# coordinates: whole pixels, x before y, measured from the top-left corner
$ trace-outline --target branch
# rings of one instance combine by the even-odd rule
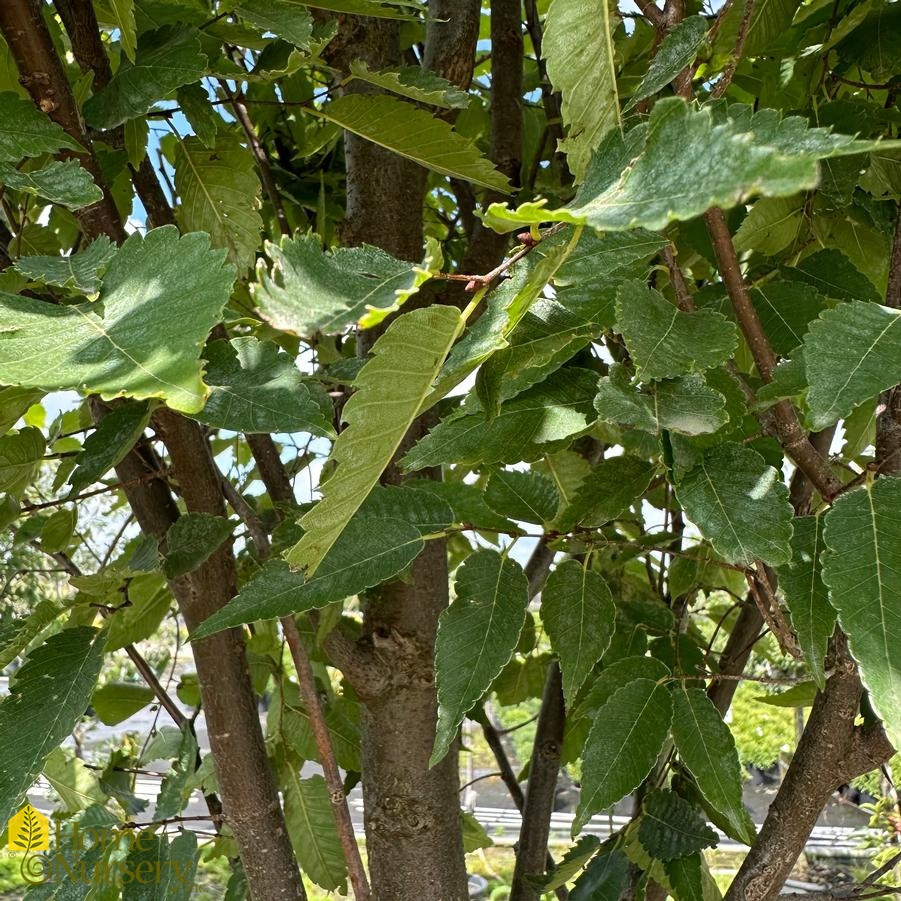
[[[524,570],[529,584],[529,595],[532,599],[537,595],[545,579],[556,556],[556,552],[550,549],[548,536],[544,535],[539,541],[527,562]]]
[[[307,711],[329,794],[345,861],[355,898],[359,901],[371,901],[371,892],[356,840],[350,813],[330,734],[324,716],[311,663],[301,639],[295,620],[292,616],[284,616],[280,621],[297,672],[301,699]]]
[[[731,83],[741,58],[747,37],[754,8],[754,0],[744,0],[744,8],[735,43],[730,59],[720,79],[715,86],[711,96],[715,100],[723,97]]]
[[[771,383],[777,360],[749,294],[731,236],[722,209],[714,208],[705,213],[705,218],[723,280],[742,332],[748,344],[760,375],[765,383]],[[787,454],[812,482],[826,501],[831,501],[843,487],[833,473],[827,459],[818,452],[803,431],[794,408],[788,401],[782,401],[772,408],[773,419],[779,441]]]
[[[901,475],[901,386],[895,386],[880,395],[878,404],[879,414],[877,419],[876,440],[876,460],[881,474],[897,476]],[[901,309],[901,204],[897,204],[896,215],[897,215],[890,266],[888,284],[885,297],[885,305],[893,309]]]
[[[530,37],[541,82],[542,100],[548,131],[554,149],[554,158],[558,165],[562,184],[569,185],[572,181],[572,176],[566,161],[566,154],[559,150],[559,146],[564,137],[562,125],[561,98],[558,93],[554,92],[548,75],[545,61],[542,55],[543,31],[538,8],[537,0],[525,0],[525,9],[526,27]],[[536,152],[536,168],[540,158],[541,147]],[[530,182],[530,187],[534,182],[534,178]]]
[[[466,282],[466,291],[473,293],[484,287],[488,286],[496,279],[503,275],[515,264],[526,256],[544,240],[567,226],[567,223],[557,223],[549,228],[536,239],[528,232],[523,232],[517,236],[522,245],[510,256],[504,259],[489,271],[483,274],[437,273],[433,278],[449,281],[457,281]]]
[[[246,136],[258,166],[261,179],[275,214],[282,235],[291,235],[291,230],[272,171],[267,154],[260,141],[244,101],[243,93],[239,91],[234,95],[230,93],[227,83],[224,79],[220,79],[219,84],[230,104],[234,113]]]
[[[101,36],[93,5],[89,0],[56,0],[55,5],[69,37],[73,55],[82,72],[93,72],[93,89],[95,93],[107,85],[112,78],[112,72]],[[147,214],[147,220],[151,227],[175,223],[175,218],[146,152],[138,167],[129,166],[132,182]],[[103,135],[103,139],[118,149],[124,148],[124,126],[120,126]]]
[[[642,14],[655,26],[659,28],[665,25],[664,13],[660,9],[652,0],[636,0],[636,5]]]
[[[844,637],[839,631],[833,640],[834,672],[827,682],[825,690],[817,694],[805,729],[787,772],[760,832],[726,894],[724,901],[770,901],[777,897],[786,879],[795,865],[824,806],[837,784],[847,779],[849,772],[846,768],[855,748],[857,731],[854,722],[862,689],[855,663],[848,654]]]
[[[276,504],[291,505],[295,504],[295,495],[291,481],[281,460],[277,446],[269,434],[246,434],[245,436],[256,464],[259,475],[272,501]]]
[[[489,158],[510,181],[515,188],[520,186],[523,135],[522,114],[523,61],[522,17],[521,0],[492,0],[490,14],[491,64],[490,102],[490,145]],[[462,266],[464,271],[481,270],[495,266],[497,261],[502,258],[509,244],[509,235],[496,233],[478,220],[473,223],[472,234]],[[482,199],[485,206],[505,198],[499,192],[487,191]],[[475,280],[467,290],[476,290],[488,281]]]
[[[565,716],[561,671],[557,661],[552,661],[548,669],[532,753],[528,784],[522,815],[522,822],[510,897],[510,901],[539,901],[541,893],[530,881],[544,872],[549,854],[550,817],[553,807],[562,750]]]
[[[424,68],[432,71],[463,89],[468,89],[472,80],[481,15],[481,0],[430,0],[425,47]]]
[[[513,770],[501,739],[501,733],[494,725],[486,709],[480,705],[470,715],[471,719],[478,723],[482,729],[484,737],[496,760],[501,778],[517,810],[522,814],[525,806],[525,796]],[[556,865],[551,853],[546,850],[545,865],[548,872],[552,871]],[[565,901],[568,897],[568,892],[563,886],[555,890],[559,901]]]
[[[91,142],[86,132],[74,97],[42,14],[42,4],[28,0],[4,0],[0,5],[0,30],[8,45],[20,73],[20,82],[26,89],[38,108],[65,130],[67,134],[86,150],[82,152],[67,150],[58,154],[61,159],[76,159],[91,175],[104,194],[99,201],[74,213],[86,236],[91,239],[103,233],[119,244],[125,239],[125,232],[112,196],[91,149]]]

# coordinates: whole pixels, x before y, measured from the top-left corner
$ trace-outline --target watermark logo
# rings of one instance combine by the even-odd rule
[[[33,808],[30,804],[26,805],[8,821],[8,850],[13,851],[23,851],[27,853],[48,850],[50,846],[50,825],[48,819],[41,813]]]
[[[23,880],[31,885],[72,883],[90,886],[139,884],[160,886],[162,890],[183,897],[200,889],[196,881],[196,840],[189,832],[170,843],[165,834],[158,834],[148,829],[111,826],[88,828],[76,822],[66,825],[56,819],[52,824],[45,815],[27,804],[8,821],[8,851],[21,858],[19,868]]]

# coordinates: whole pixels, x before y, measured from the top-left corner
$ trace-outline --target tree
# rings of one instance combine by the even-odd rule
[[[718,897],[701,852],[717,839],[706,820],[751,848],[726,901],[776,897],[832,790],[886,763],[901,735],[899,572],[901,481],[901,165],[897,141],[899,5],[853,3],[638,4],[640,14],[583,0],[464,2],[129,0],[6,0],[0,7],[0,183],[0,385],[2,519],[20,547],[36,548],[69,574],[68,601],[0,618],[1,659],[25,658],[0,711],[0,822],[10,818],[43,768],[64,785],[86,773],[57,749],[89,704],[115,701],[118,714],[159,703],[177,727],[155,816],[176,821],[192,789],[203,788],[219,851],[236,865],[230,892],[260,900],[306,897],[299,871],[328,890],[350,882],[357,898],[467,898],[458,768],[462,720],[480,722],[524,818],[511,897],[530,900],[575,880],[574,898]],[[802,739],[760,834],[741,805],[739,764],[724,715],[754,646],[767,631],[816,693]],[[211,756],[199,752],[193,725],[139,649],[174,609],[191,642]],[[559,767],[582,766],[574,839],[592,816],[634,792],[634,819],[607,842],[583,835],[561,863],[548,860],[548,831]],[[488,704],[541,694],[541,705],[524,795],[498,741]],[[96,777],[66,797],[67,813],[94,825],[133,822],[134,796]],[[85,555],[80,510],[99,494],[129,512],[97,560]],[[126,653],[144,685],[124,692],[98,684],[105,656]],[[356,848],[344,791],[362,777],[368,874]],[[195,839],[156,837],[155,859],[197,861]],[[77,391],[77,407],[46,422],[47,392]],[[256,708],[261,692],[272,697],[265,735]],[[299,475],[318,472],[317,493],[299,491]],[[325,777],[300,778],[301,762],[315,759]]]

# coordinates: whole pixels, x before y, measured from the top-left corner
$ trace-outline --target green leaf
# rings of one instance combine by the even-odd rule
[[[687,689],[680,687],[673,691],[673,737],[680,757],[695,779],[701,793],[710,805],[725,817],[730,836],[750,845],[755,839],[754,827],[742,803],[742,783],[740,766],[734,740],[729,728],[702,689]]]
[[[6,823],[17,810],[26,792],[35,781],[47,756],[66,739],[87,708],[102,661],[104,641],[96,629],[80,627],[61,631],[30,652],[10,686],[10,695],[0,703],[0,744],[3,748],[3,763],[0,769],[0,822]]]
[[[319,753],[308,713],[300,702],[298,688],[293,685],[282,685],[283,697],[270,704],[267,723],[267,731],[270,736],[279,736],[290,749],[292,754],[306,760],[318,760]],[[359,772],[361,768],[360,741],[360,730],[356,717],[348,714],[357,712],[356,701],[351,703],[331,698],[325,711],[325,717],[338,765],[343,769]]]
[[[879,302],[880,296],[872,282],[852,264],[845,254],[834,248],[827,248],[804,258],[796,268],[787,268],[783,270],[784,275],[793,281],[800,281],[811,285],[824,296],[838,300],[863,300]]]
[[[799,708],[812,706],[818,691],[816,683],[812,681],[799,683],[784,691],[773,694],[755,696],[755,701],[777,707],[788,708]]]
[[[457,572],[454,601],[440,616],[436,641],[435,664],[439,710],[435,743],[430,760],[431,767],[444,758],[456,738],[457,731],[467,712],[480,700],[514,652],[523,626],[529,599],[527,578],[518,563],[491,550],[479,550],[466,559]]]
[[[667,85],[687,66],[692,63],[706,36],[708,24],[704,17],[696,15],[686,18],[673,29],[667,33],[630,103],[630,108],[642,100],[655,94]]]
[[[587,370],[569,368],[559,370],[544,381],[503,404],[495,417],[488,422],[477,403],[468,404],[433,428],[402,460],[402,465],[410,471],[450,462],[477,464],[510,463],[533,460],[554,448],[555,444],[571,437],[587,428],[593,418],[591,407],[596,381],[596,374]]]
[[[108,0],[108,8],[111,14],[112,21],[110,23],[119,33],[119,41],[127,59],[134,63],[137,49],[137,36],[134,11],[134,0]]]
[[[609,278],[621,280],[627,278],[643,278],[647,273],[649,261],[670,243],[660,235],[640,229],[631,231],[598,235],[595,231],[586,230],[582,232],[578,243],[556,273],[555,283],[559,288]]]
[[[266,255],[272,260],[271,272],[260,262],[257,271],[258,282],[252,286],[253,297],[263,317],[276,328],[301,336],[310,336],[317,332],[328,334],[340,333],[349,326],[371,318],[376,322],[385,314],[397,308],[418,291],[419,287],[430,278],[436,262],[433,252],[428,252],[421,265],[399,260],[379,249],[368,245],[324,251],[316,234],[305,234],[293,239],[283,237],[279,245],[266,242]]]
[[[0,383],[56,389],[76,389],[100,394],[106,398],[128,395],[139,398],[162,397],[172,409],[193,413],[202,408],[207,390],[201,380],[200,347],[228,299],[234,275],[219,252],[211,251],[206,234],[179,235],[176,227],[166,226],[149,231],[144,238],[134,233],[123,243],[104,277],[99,303],[60,307],[34,299],[0,294]]]
[[[527,472],[500,470],[492,473],[485,490],[485,499],[491,508],[503,516],[522,521],[539,524],[552,520],[556,513],[559,501],[559,496],[553,483],[549,478],[534,472]]]
[[[42,772],[62,802],[64,814],[75,814],[96,804],[103,805],[107,798],[94,771],[87,766],[84,761],[74,756],[69,757],[62,748],[55,748],[45,761]]]
[[[408,483],[401,486],[376,486],[367,498],[359,512],[359,516],[377,519],[396,519],[408,522],[413,525],[424,537],[443,530],[455,521],[455,515],[449,504],[438,495],[421,490],[417,490]]]
[[[569,167],[577,183],[584,179],[591,155],[608,132],[621,126],[608,4],[599,0],[552,0],[548,9],[542,44],[542,53],[547,62],[547,71],[553,86],[562,96],[562,116],[568,135],[561,143],[561,149],[567,153]]]
[[[736,4],[724,11],[723,19],[717,30],[713,48],[716,54],[731,55],[735,46],[740,26],[748,29],[743,48],[745,57],[760,56],[775,43],[784,38],[800,5],[797,0],[763,0],[752,7],[748,25],[742,25],[745,9],[742,4]]]
[[[84,294],[96,294],[100,285],[100,274],[116,254],[116,249],[107,236],[100,236],[89,245],[85,250],[65,256],[23,256],[15,260],[13,265],[16,270],[32,280],[60,287],[70,287]]]
[[[552,872],[540,880],[540,887],[545,891],[551,891],[571,881],[595,856],[598,851],[600,844],[598,837],[590,834],[585,834],[572,846],[565,853],[557,862]]]
[[[476,380],[476,391],[484,409],[495,415],[500,403],[542,381],[568,361],[598,333],[599,326],[592,315],[597,309],[588,309],[567,296],[562,303],[556,299],[538,298],[509,335],[509,347],[497,350],[480,368]],[[602,294],[598,299],[602,307],[607,305]]]
[[[45,440],[40,430],[36,428],[28,427],[18,432],[0,437],[0,493],[6,493],[18,496],[31,481],[38,471],[45,451]]]
[[[801,349],[796,349],[794,359],[785,359],[778,364],[772,375],[772,381],[761,386],[757,392],[757,404],[761,409],[765,409],[783,399],[790,399],[799,398],[806,393],[808,387],[807,383],[805,361]]]
[[[607,841],[576,881],[569,895],[570,901],[620,901],[629,885],[632,871],[629,859],[616,843]]]
[[[781,356],[788,356],[803,343],[811,321],[816,319],[825,306],[824,298],[811,287],[796,282],[773,281],[760,285],[751,291],[751,297],[773,349]]]
[[[172,599],[159,570],[151,573],[138,575],[132,578],[128,588],[128,595],[131,605],[117,610],[111,617],[107,647],[107,651],[113,651],[150,638],[169,611]],[[153,541],[154,557],[157,552]]]
[[[627,281],[620,287],[617,298],[617,328],[623,336],[636,367],[637,376],[642,379],[666,379],[714,367],[730,357],[737,347],[738,337],[735,325],[719,313],[704,309],[691,312],[683,312],[658,292],[637,281]]]
[[[483,491],[477,486],[460,482],[438,482],[430,480],[412,480],[406,482],[404,487],[409,490],[414,490],[435,496],[449,504],[453,512],[453,522],[467,524],[475,528],[503,532],[516,531],[517,527],[512,521],[498,514],[488,506]]]
[[[711,450],[676,486],[677,496],[687,515],[714,547],[728,561],[751,567],[758,558],[772,565],[787,563],[791,558],[792,510],[780,472],[766,464],[762,456],[750,448],[731,442],[725,442]]]
[[[183,727],[180,745],[171,767],[162,779],[154,810],[154,816],[158,819],[165,819],[179,815],[184,808],[191,794],[189,783],[196,771],[198,756],[198,746],[193,731],[188,727]]]
[[[183,231],[202,231],[208,233],[213,246],[226,249],[230,260],[242,273],[253,265],[263,223],[258,211],[260,186],[252,154],[235,136],[224,133],[217,136],[215,146],[210,150],[198,137],[188,137],[176,144],[175,159],[175,185],[181,201],[176,214]]]
[[[665,861],[685,857],[717,844],[717,834],[708,825],[703,815],[689,802],[673,792],[664,790],[651,793],[645,800],[638,830],[638,837],[647,852],[654,858]]]
[[[206,88],[201,83],[193,83],[179,88],[176,96],[179,107],[199,140],[206,148],[211,149],[215,147],[217,134],[222,120],[214,111],[215,108],[211,106]],[[145,149],[142,145],[142,154]]]
[[[326,119],[353,133],[438,173],[453,178],[458,178],[503,193],[510,193],[509,183],[480,152],[474,143],[453,130],[449,124],[412,105],[385,95],[371,95],[349,94],[327,104],[321,108],[307,111]]]
[[[790,562],[780,567],[778,573],[779,583],[790,612],[792,626],[816,684],[822,689],[826,683],[825,663],[828,642],[835,628],[836,612],[829,602],[828,591],[821,574],[821,556],[825,549],[823,535],[824,517],[820,516],[796,517],[793,521],[794,530],[791,543],[792,557]]]
[[[495,693],[498,703],[505,707],[522,703],[528,700],[541,698],[544,686],[547,680],[548,666],[551,659],[547,654],[523,656],[518,654],[513,656],[492,684],[491,690]]]
[[[151,835],[148,840],[135,843],[122,864],[122,869],[131,873],[160,873],[159,877],[149,881],[140,881],[137,877],[124,884],[122,892],[122,901],[190,901],[198,875],[199,854],[196,834],[186,830],[170,841],[166,835]],[[87,864],[89,873],[97,870]]]
[[[169,529],[166,536],[167,550],[163,568],[166,575],[170,580],[176,579],[194,570],[211,557],[216,551],[229,537],[236,525],[223,517],[202,513],[182,514]]]
[[[591,472],[580,485],[576,497],[559,518],[559,527],[566,532],[577,526],[595,528],[604,523],[618,518],[642,496],[647,489],[656,470],[655,464],[629,455],[622,455],[601,460],[593,467]]]
[[[63,600],[42,598],[24,617],[6,620],[0,628],[0,669],[4,669],[29,646],[39,634],[77,602],[70,597]]]
[[[754,196],[790,196],[817,185],[819,159],[869,151],[879,144],[811,128],[799,116],[781,120],[776,110],[765,110],[755,114],[750,107],[692,107],[679,98],[664,98],[655,104],[647,126],[637,126],[623,138],[614,131],[596,152],[581,188],[570,207],[548,210],[545,201],[527,202],[514,211],[501,204],[492,204],[485,220],[498,231],[511,231],[537,222],[562,221],[588,225],[602,232],[642,227],[657,231],[673,221],[692,219],[715,205],[727,210]]]
[[[584,827],[593,814],[604,811],[639,786],[651,770],[666,738],[672,717],[672,706],[667,688],[643,677],[619,689],[598,711],[583,752],[581,793],[572,831],[574,835]]]
[[[82,147],[67,135],[65,131],[37,108],[33,103],[10,92],[2,92],[0,96],[0,162],[18,163],[22,158],[39,156],[46,153],[54,153],[63,148],[77,151],[84,151]]]
[[[77,210],[96,202],[102,198],[102,191],[94,182],[90,174],[76,160],[52,161],[43,168],[31,171],[18,170],[10,166],[0,165],[0,181],[5,187],[32,195],[36,195],[54,204],[60,205],[72,210]]]
[[[698,854],[666,861],[664,868],[677,901],[711,901],[710,895],[704,892],[703,863],[702,855]],[[714,898],[719,896],[719,891],[715,891]]]
[[[282,351],[274,342],[258,340],[252,337],[242,337],[227,341],[216,341],[209,344],[205,352],[208,362],[205,380],[212,390],[204,408],[192,417],[215,427],[246,433],[303,432],[329,437],[334,435],[334,428],[324,414],[324,407],[331,408],[331,402],[317,384],[303,379],[292,357]]]
[[[609,645],[613,633],[616,610],[609,587],[600,575],[575,560],[565,560],[548,577],[541,594],[541,616],[553,649],[559,658],[567,707],[572,707],[583,684]]]
[[[744,575],[733,568],[722,565],[722,561],[715,555],[711,547],[705,542],[689,550],[682,556],[677,557],[671,562],[668,573],[669,590],[671,597],[676,598],[694,591],[700,588],[706,590],[720,588],[738,594],[748,589]]]
[[[868,302],[853,301],[825,311],[811,324],[804,343],[804,353],[809,389],[807,397],[810,425],[813,430],[819,431],[845,417],[859,404],[901,381],[901,311]]]
[[[77,524],[77,508],[64,508],[57,509],[45,522],[41,529],[40,540],[42,550],[49,554],[57,553],[66,550],[70,543]]]
[[[546,287],[577,246],[581,246],[583,232],[579,228],[570,235],[553,236],[545,240],[514,268],[512,276],[491,293],[486,309],[453,349],[427,405],[442,397],[480,365],[491,359],[492,355],[509,347],[512,337],[543,293]],[[490,395],[489,409],[498,398],[505,399],[541,380],[552,370],[546,366],[549,358],[560,352],[554,334],[558,331],[595,334],[597,329],[588,329],[589,320],[581,313],[554,303],[546,315],[547,322],[536,321],[526,334],[520,332],[519,341],[523,342],[504,369],[524,368],[528,374],[512,389],[508,388],[508,380],[500,373],[500,383]],[[549,351],[544,348],[545,338],[555,344]],[[568,357],[552,361],[554,369]],[[535,378],[536,365],[543,372]]]
[[[208,619],[193,632],[192,639],[196,640],[230,627],[257,620],[273,618],[324,606],[355,595],[390,578],[405,569],[423,549],[424,543],[420,531],[413,525],[398,519],[377,520],[359,515],[351,520],[312,577],[305,580],[303,574],[291,570],[283,561],[272,561],[223,608]]]
[[[803,197],[785,198],[762,198],[755,203],[734,236],[734,243],[737,252],[742,253],[753,250],[765,255],[774,255],[788,247],[796,241],[804,224]]]
[[[468,93],[459,89],[452,83],[430,71],[414,66],[371,72],[366,61],[361,59],[353,59],[350,63],[351,77],[377,86],[387,91],[415,101],[446,109],[466,109],[471,99]]]
[[[345,894],[346,868],[336,825],[329,792],[324,779],[319,774],[301,780],[297,767],[287,761],[279,767],[284,798],[285,816],[290,838],[302,870],[313,882],[329,892],[337,890]]]
[[[123,126],[125,149],[129,165],[137,169],[147,155],[147,147],[149,136],[149,121],[144,118],[128,120]],[[181,97],[181,90],[177,96]]]
[[[120,682],[108,682],[104,685],[96,689],[92,696],[91,703],[100,721],[109,726],[118,724],[144,708],[154,700],[154,694],[152,690],[143,684]]]
[[[291,43],[302,50],[309,50],[313,29],[313,19],[306,6],[292,0],[242,0],[232,9],[236,15],[243,19],[259,31],[271,33]]]
[[[897,516],[901,505],[901,479],[885,478],[840,496],[825,517],[824,541],[829,552],[823,556],[823,580],[829,588],[831,602],[848,637],[849,649],[860,665],[862,681],[869,692],[871,704],[884,723],[887,734],[895,746],[901,746],[901,664],[899,660],[901,640],[897,599],[901,596],[901,522]]]
[[[17,425],[19,420],[33,405],[39,403],[43,396],[43,392],[37,390],[17,387],[7,387],[0,389],[0,436],[4,435]]]
[[[372,356],[355,380],[356,391],[345,405],[343,413],[347,426],[334,443],[329,460],[338,467],[322,486],[323,499],[300,521],[306,534],[285,556],[292,567],[303,569],[311,576],[375,485],[396,452],[429,392],[447,354],[463,327],[462,314],[455,308],[437,305],[412,311],[397,318],[372,347]]]
[[[619,363],[610,366],[610,374],[600,379],[594,404],[601,420],[634,427],[655,434],[665,430],[691,436],[716,432],[729,421],[725,396],[709,386],[702,375],[693,373],[680,378],[663,380],[642,388],[631,384],[627,370]]]
[[[127,402],[108,413],[85,441],[81,451],[76,458],[76,466],[69,480],[71,486],[70,497],[100,479],[126,456],[140,438],[149,422],[151,412],[148,402]]]
[[[485,828],[479,822],[473,814],[465,811],[461,811],[462,831],[464,850],[465,854],[484,848],[492,847],[494,843],[492,839],[488,834]]]
[[[86,122],[91,126],[102,129],[112,129],[130,119],[144,115],[159,101],[172,98],[179,87],[199,80],[205,73],[208,59],[200,50],[200,40],[196,29],[172,26],[140,34],[134,62],[125,59],[110,82],[85,102],[83,109]]]

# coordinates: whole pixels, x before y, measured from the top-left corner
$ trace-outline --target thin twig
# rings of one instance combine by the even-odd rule
[[[278,188],[273,175],[268,156],[261,143],[247,109],[243,93],[231,94],[224,79],[220,79],[219,84],[229,101],[233,111],[246,136],[258,166],[261,179],[275,214],[281,233],[286,236],[290,235],[291,231]]]
[[[675,292],[679,308],[684,312],[691,312],[695,310],[695,305],[676,257],[674,248],[672,244],[668,244],[660,253],[668,268],[672,285]]]
[[[754,8],[754,0],[744,0],[744,8],[735,43],[730,59],[720,79],[717,83],[712,93],[712,98],[717,99],[723,97],[731,83],[740,61],[749,30],[751,20]]]
[[[343,852],[355,898],[359,901],[371,901],[371,892],[356,840],[348,804],[330,735],[316,687],[313,669],[296,624],[292,616],[284,616],[280,621],[297,672],[300,694],[308,715],[329,794]]]
[[[119,828],[126,829],[147,829],[174,824],[203,821],[210,821],[217,823],[225,821],[228,818],[223,814],[209,814],[206,815],[175,816],[143,823],[139,823],[134,821],[128,821],[121,824]]]
[[[566,227],[567,223],[559,222],[547,229],[541,236],[539,240],[535,240],[528,232],[518,235],[523,245],[488,273],[482,274],[439,273],[432,277],[443,280],[467,282],[466,290],[473,293],[481,288],[489,285],[497,278],[501,276],[511,267],[526,256],[544,240]]]
[[[152,481],[161,477],[159,473],[154,472],[138,478],[101,487],[97,489],[93,489],[74,496],[68,496],[44,502],[21,505],[20,512],[27,513],[58,506],[65,504],[74,504],[82,500],[136,485]]]
[[[491,778],[498,778],[502,777],[502,773],[499,771],[491,771],[493,772],[486,773],[472,779],[460,786],[459,792],[462,792],[481,781]]]

